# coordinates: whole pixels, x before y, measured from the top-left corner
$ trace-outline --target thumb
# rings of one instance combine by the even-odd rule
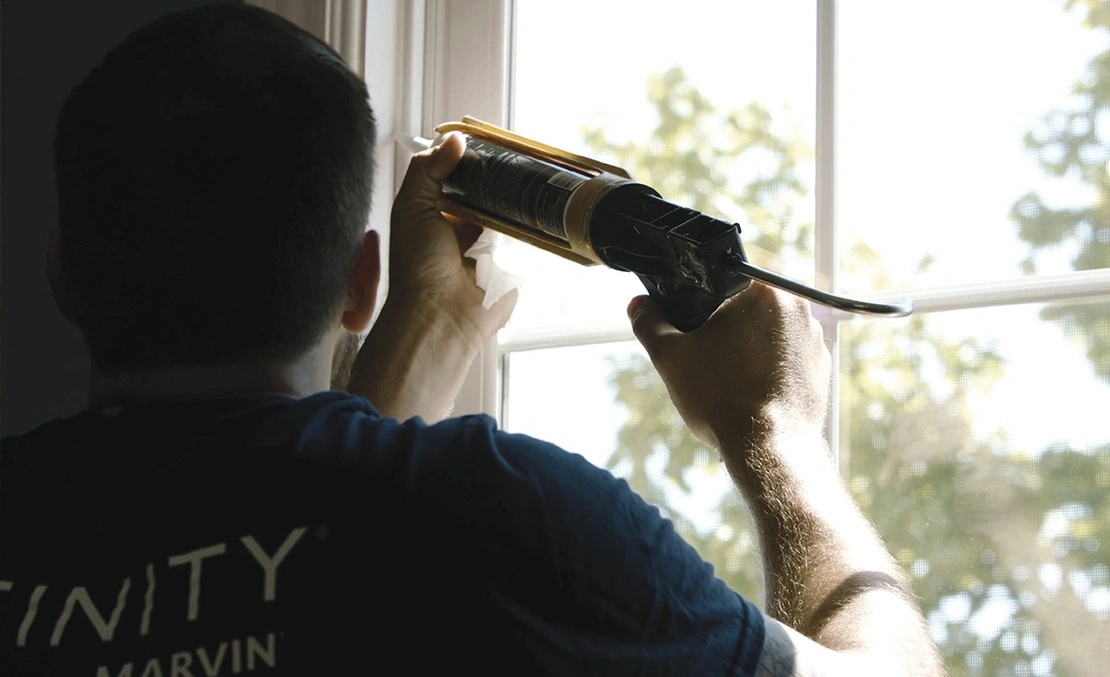
[[[436,145],[431,148],[431,155],[425,170],[430,179],[438,182],[446,179],[455,168],[466,149],[466,142],[462,132],[452,131],[443,136]]]
[[[633,298],[629,304],[627,310],[632,326],[633,333],[650,355],[654,355],[659,343],[674,334],[682,333],[667,320],[662,309],[656,301],[645,295],[641,295]]]
[[[455,169],[465,150],[465,139],[459,132],[450,132],[437,145],[413,155],[398,194],[398,198],[418,204],[422,207],[434,207],[441,193],[440,182],[448,176]]]

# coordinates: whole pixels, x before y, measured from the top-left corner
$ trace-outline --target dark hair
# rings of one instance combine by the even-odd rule
[[[343,303],[369,215],[376,128],[365,85],[328,46],[282,18],[258,8],[228,4],[187,10],[162,17],[127,37],[70,94],[59,115],[55,147],[62,275],[67,296],[96,365],[126,370],[165,366],[287,359],[299,355],[319,340]]]

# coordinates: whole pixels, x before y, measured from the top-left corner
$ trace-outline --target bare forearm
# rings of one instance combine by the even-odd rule
[[[766,571],[766,594],[768,614],[828,648],[841,651],[881,654],[884,661],[902,666],[908,674],[944,674],[905,575],[847,492],[829,456],[821,431],[813,427],[786,429],[770,427],[750,433],[742,453],[727,453],[729,469],[749,503],[760,533]]]
[[[438,421],[449,414],[467,373],[477,354],[478,347],[463,338],[467,333],[453,324],[452,316],[433,307],[387,302],[363,346],[352,370],[348,390],[369,400],[383,415],[400,419],[419,416],[428,421]]]
[[[919,610],[898,566],[847,492],[828,455],[823,433],[832,365],[822,327],[803,300],[754,281],[748,289],[730,298],[698,329],[684,334],[669,324],[657,303],[639,297],[628,305],[633,330],[653,360],[680,414],[695,435],[720,451],[760,530],[767,580],[767,629],[759,674],[931,675],[944,673]]]
[[[480,351],[507,322],[516,303],[515,289],[487,308],[484,303],[486,293],[476,285],[475,262],[463,255],[480,235],[481,226],[456,219],[446,220],[438,205],[442,194],[441,181],[451,174],[465,151],[466,143],[463,134],[452,131],[437,146],[413,155],[391,210],[388,297],[355,362],[347,390],[368,398],[381,413],[399,419],[420,416],[431,423],[449,415],[468,371]]]
[[[762,433],[753,439],[743,455],[730,454],[730,458],[743,457],[742,467],[729,466],[751,508],[759,529],[766,567],[768,612],[801,631],[811,630],[821,622],[815,615],[824,601],[844,579],[858,571],[878,571],[898,580],[901,574],[869,525],[846,494],[827,454],[824,439],[819,433]]]

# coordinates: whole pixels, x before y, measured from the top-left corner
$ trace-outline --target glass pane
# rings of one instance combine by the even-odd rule
[[[1095,675],[1110,661],[1110,438],[1110,303],[1020,306],[879,320],[853,319],[843,324],[839,420],[842,468],[853,492],[911,575],[953,675]],[[1106,49],[1110,3],[1049,1],[908,4],[858,0],[839,4],[838,211],[843,290],[860,295],[883,288],[953,284],[1110,266],[1110,147],[1104,69],[1087,67]],[[513,130],[537,140],[624,167],[671,200],[742,224],[745,245],[754,261],[804,281],[812,280],[814,2],[686,2],[678,13],[671,2],[517,2]],[[759,560],[744,511],[715,456],[687,434],[638,343],[516,352],[506,356],[506,428],[553,441],[628,479],[633,488],[664,511],[727,582],[756,601],[762,598]],[[624,323],[624,304],[643,290],[634,276],[598,268],[584,269],[523,245],[508,244],[511,261],[527,278],[512,328],[522,330]]]
[[[840,460],[853,494],[876,523],[889,548],[909,572],[952,675],[1103,675],[1110,658],[1110,482],[1110,303],[1039,308],[1022,306],[938,314],[897,321],[858,320],[842,326],[840,406]]]
[[[507,355],[505,429],[542,438],[577,454],[627,480],[633,489],[674,521],[676,530],[714,566],[717,575],[757,604],[762,598],[762,570],[749,518],[716,453],[703,446],[688,432],[639,343],[629,342],[518,352]]]
[[[1107,165],[1110,155],[1110,117],[1107,3],[1089,2],[988,0],[894,3],[881,0],[839,2],[837,192],[844,289],[859,292],[879,286],[935,286],[1110,266],[1110,222]]]
[[[1110,303],[1042,307],[1020,306],[922,316],[901,320],[856,320],[842,326],[841,461],[849,486],[913,581],[952,675],[1100,675],[1110,657],[1110,545],[1110,374]],[[734,588],[757,600],[761,598],[760,563],[746,514],[715,455],[688,434],[638,343],[632,342],[513,353],[508,356],[506,428],[550,440],[627,479],[633,488],[674,520],[678,529]],[[1101,323],[1097,332],[1082,328]]]
[[[752,260],[805,281],[812,280],[815,6],[811,0],[776,3],[741,3],[730,0],[694,0],[677,5],[663,0],[565,0],[558,2],[517,2],[515,8],[512,129],[526,137],[625,168],[637,180],[656,188],[665,199],[741,225],[743,242]],[[625,323],[624,309],[630,297],[645,291],[633,274],[579,266],[527,246],[509,242],[505,264],[525,278],[512,326],[517,329],[572,325]]]

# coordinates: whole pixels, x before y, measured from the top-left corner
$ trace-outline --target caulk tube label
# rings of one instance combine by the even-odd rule
[[[468,136],[466,150],[456,168],[443,183],[444,192],[454,200],[477,211],[493,216],[523,228],[541,232],[569,243],[565,222],[566,207],[576,189],[587,182],[590,177],[560,166],[518,152],[489,141]]]

